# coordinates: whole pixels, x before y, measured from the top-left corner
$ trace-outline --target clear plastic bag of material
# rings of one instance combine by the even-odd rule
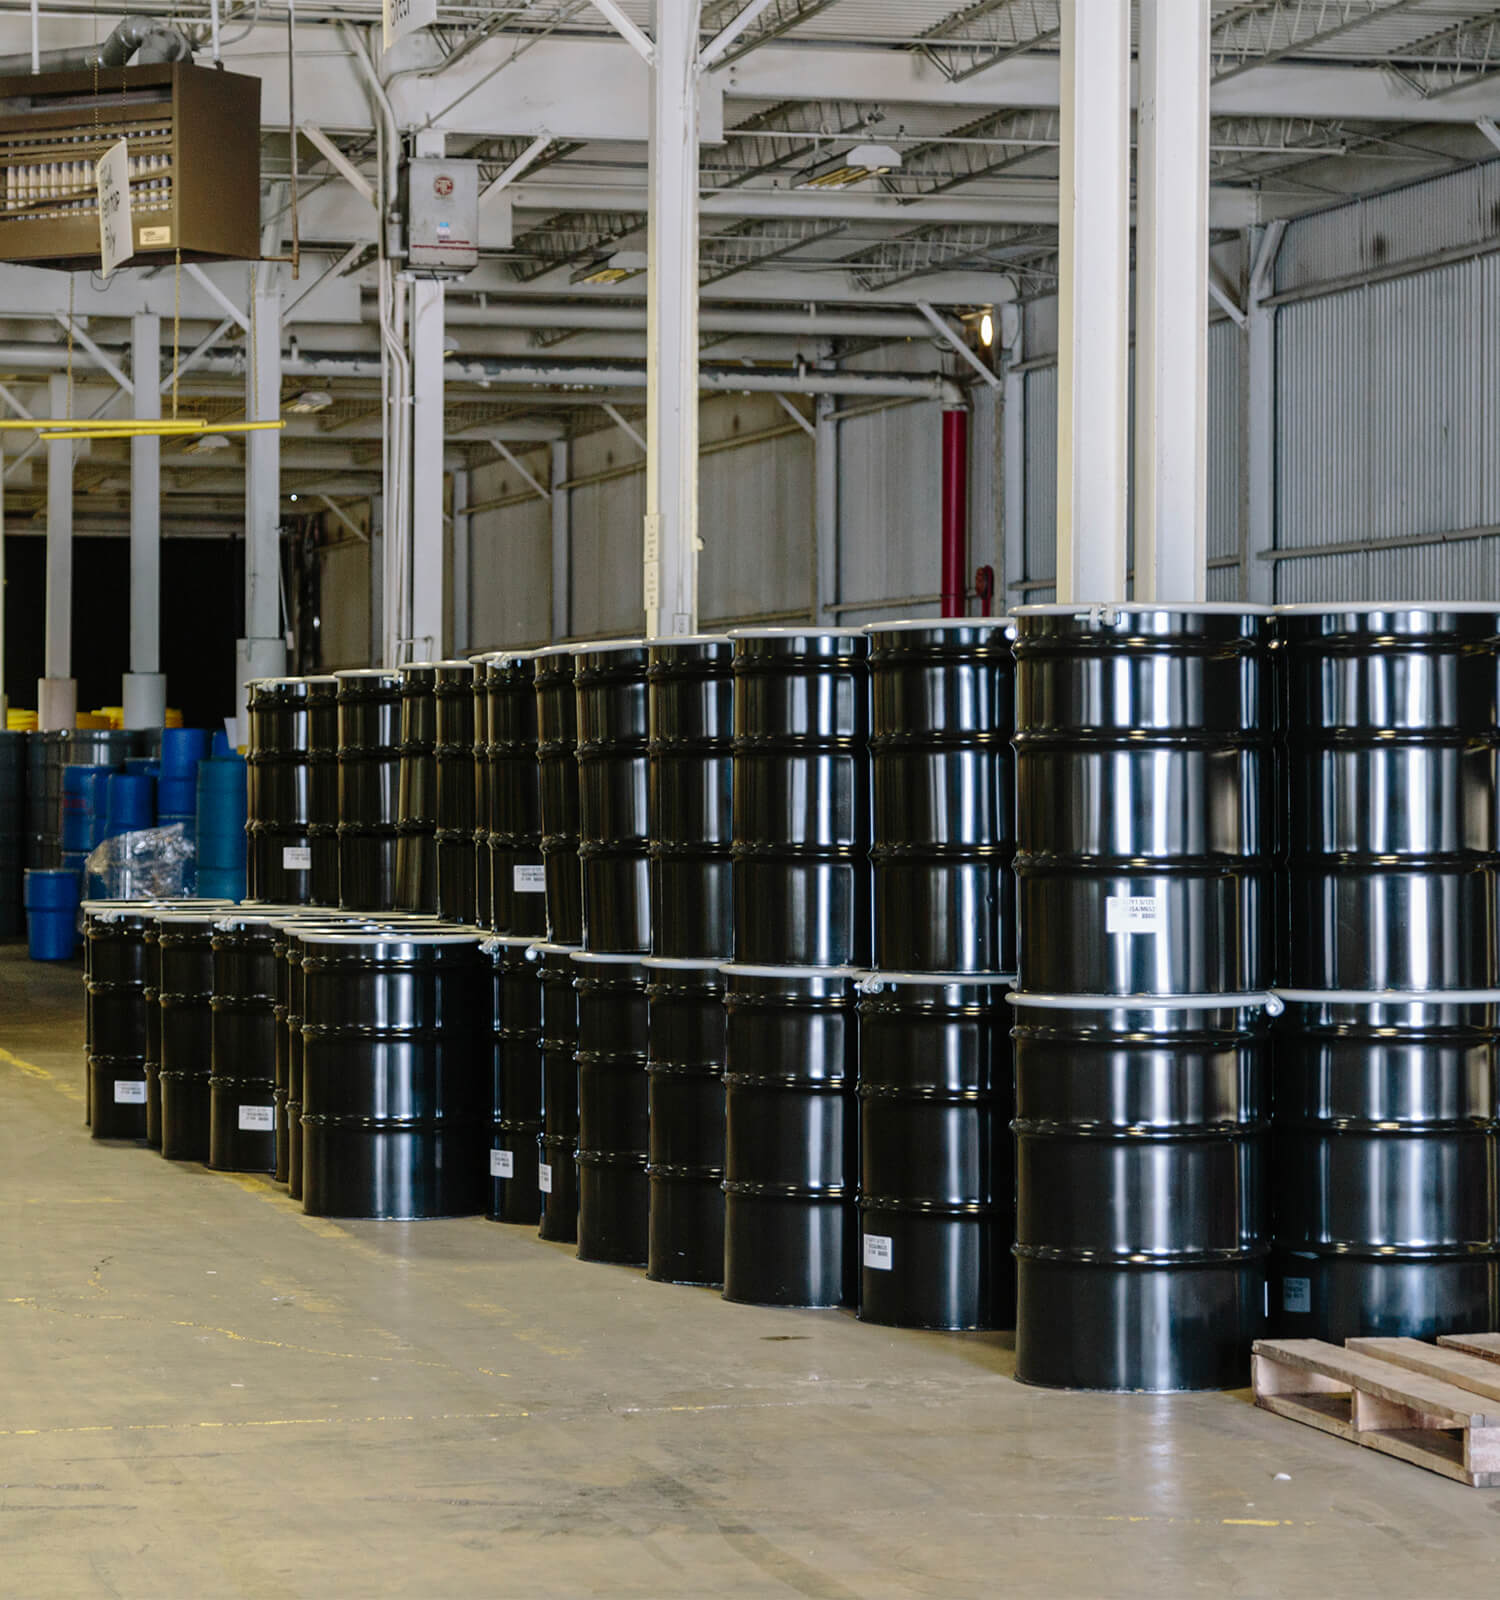
[[[87,892],[91,897],[118,899],[179,898],[192,894],[196,879],[195,846],[182,823],[162,827],[128,831],[105,840],[86,858]]]

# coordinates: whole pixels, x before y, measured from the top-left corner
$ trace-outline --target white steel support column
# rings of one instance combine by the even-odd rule
[[[73,442],[57,441],[46,444],[47,483],[44,675],[38,686],[38,726],[43,732],[74,728],[76,716],[76,681],[71,674],[71,624],[73,573]],[[49,379],[48,414],[58,419],[69,415],[69,382],[63,375]]]
[[[470,472],[465,468],[458,468],[452,472],[452,540],[452,649],[455,656],[463,655],[470,648],[470,586],[471,582],[470,517],[467,509],[470,496]]]
[[[554,440],[550,447],[551,529],[551,640],[559,643],[569,636],[571,625],[570,585],[571,579],[571,491],[565,487],[570,471],[570,447],[567,440]]]
[[[1057,597],[1060,602],[1125,599],[1127,562],[1127,439],[1130,12],[1126,0],[1086,0],[1069,0],[1061,0],[1060,232],[1057,487]]]
[[[1277,222],[1252,234],[1247,319],[1248,356],[1247,413],[1248,539],[1241,586],[1250,602],[1268,604],[1276,600],[1274,563],[1262,555],[1275,547],[1276,309],[1264,303],[1272,291],[1275,260],[1286,223]]]
[[[1026,386],[1025,373],[1016,369],[1025,357],[1021,315],[1017,305],[1001,307],[1000,323],[1005,330],[1004,349],[1001,492],[1003,504],[1002,545],[1002,568],[997,578],[996,613],[1004,614],[1027,597],[1014,587],[1025,580],[1026,574],[1025,490],[1025,420]]]
[[[165,722],[166,680],[160,669],[160,557],[161,553],[160,436],[140,434],[131,440],[130,543],[130,630],[129,667],[121,690],[126,729],[161,728]],[[160,360],[160,317],[142,312],[132,318],[132,381],[135,419],[150,421],[161,417]]]
[[[1200,602],[1207,596],[1207,421],[1209,14],[1206,0],[1140,0],[1136,255],[1135,561],[1135,599]]]
[[[444,522],[444,288],[440,282],[421,280],[412,283],[409,343],[413,390],[411,438],[411,581],[412,611],[410,656],[412,660],[437,660],[445,653],[444,626],[445,549]]]
[[[697,619],[698,529],[698,37],[701,0],[656,0],[649,157],[647,400],[647,472],[643,559],[643,585],[647,635],[652,636],[693,633]]]
[[[246,434],[245,459],[246,530],[245,547],[245,632],[238,645],[236,714],[239,719],[239,744],[247,741],[244,685],[254,678],[281,675],[285,669],[285,640],[281,622],[280,525],[280,434],[274,430],[259,430]],[[250,334],[247,341],[246,418],[253,421],[276,420],[280,414],[281,378],[281,289],[276,267],[262,264],[251,269]]]
[[[835,619],[831,609],[838,602],[839,542],[839,521],[838,464],[839,441],[836,398],[831,395],[817,395],[814,401],[816,428],[814,442],[814,540],[813,563],[814,606],[813,623],[819,625]]]

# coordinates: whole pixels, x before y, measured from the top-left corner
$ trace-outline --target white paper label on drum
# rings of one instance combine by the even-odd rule
[[[863,1265],[868,1268],[883,1270],[893,1270],[892,1241],[890,1237],[865,1234],[863,1240]]]
[[[515,865],[513,869],[513,890],[518,893],[545,893],[545,867],[541,865]]]
[[[490,1155],[490,1176],[509,1179],[514,1176],[514,1157],[512,1152],[501,1150],[491,1150]]]
[[[1303,1277],[1288,1277],[1283,1280],[1282,1295],[1282,1308],[1286,1313],[1309,1313],[1311,1309],[1311,1279]]]
[[[146,1104],[147,1090],[145,1081],[129,1081],[115,1080],[113,1087],[114,1104]]]
[[[285,846],[282,851],[284,871],[301,871],[310,870],[312,864],[310,846]]]
[[[552,1167],[545,1163],[540,1163],[538,1167],[538,1184],[540,1192],[550,1194],[552,1190]]]
[[[275,1131],[274,1106],[255,1106],[241,1105],[238,1109],[238,1129],[248,1131]]]
[[[1110,934],[1124,934],[1159,933],[1165,930],[1165,905],[1162,897],[1153,895],[1138,896],[1121,895],[1106,897],[1106,931]]]

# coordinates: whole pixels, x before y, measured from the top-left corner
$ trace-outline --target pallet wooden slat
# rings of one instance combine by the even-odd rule
[[[1450,1354],[1412,1340],[1353,1340],[1344,1349],[1318,1340],[1258,1340],[1253,1347],[1254,1382],[1257,1404],[1275,1413],[1480,1488],[1500,1486],[1500,1391],[1481,1359],[1457,1351]],[[1465,1378],[1484,1381],[1486,1392],[1464,1386]]]

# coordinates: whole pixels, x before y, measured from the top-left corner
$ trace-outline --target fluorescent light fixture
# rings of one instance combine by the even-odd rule
[[[855,146],[845,153],[816,164],[797,180],[798,186],[838,189],[899,169],[903,163],[900,152],[888,144],[866,143]]]
[[[332,407],[333,397],[328,392],[308,390],[300,393],[285,403],[284,410],[300,414],[317,412]]]
[[[598,258],[576,270],[571,277],[572,283],[601,284],[611,284],[623,281],[644,272],[647,267],[647,255],[642,251],[617,251],[606,257]]]

